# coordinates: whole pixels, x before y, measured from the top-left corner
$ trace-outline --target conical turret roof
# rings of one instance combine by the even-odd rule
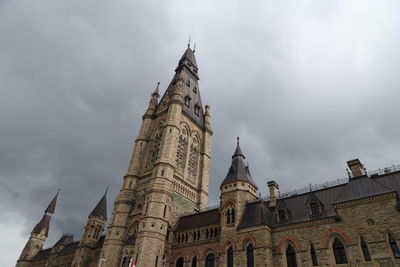
[[[107,199],[106,194],[107,196],[107,190],[106,192],[100,200],[93,210],[90,214],[89,217],[94,216],[102,216],[106,218],[107,218]]]
[[[248,182],[254,186],[256,188],[258,188],[251,176],[249,167],[248,163],[246,163],[244,154],[243,153],[240,147],[239,143],[239,139],[238,138],[237,146],[234,153],[232,157],[232,162],[227,175],[223,181],[221,185],[222,187],[222,185],[237,181],[243,181]]]
[[[48,207],[46,208],[45,213],[47,213],[54,214],[55,210],[58,197],[59,191],[58,189],[58,191],[53,199],[50,203]]]

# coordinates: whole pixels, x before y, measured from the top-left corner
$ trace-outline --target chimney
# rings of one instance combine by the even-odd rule
[[[267,183],[269,190],[270,195],[269,200],[269,207],[275,207],[277,203],[277,201],[279,197],[279,186],[276,182],[272,180],[272,181],[267,182]]]
[[[363,164],[361,163],[359,159],[354,159],[347,162],[349,168],[350,168],[353,178],[362,176],[366,175],[365,169]]]

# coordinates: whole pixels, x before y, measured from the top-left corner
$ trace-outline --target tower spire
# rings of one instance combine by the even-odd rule
[[[60,190],[61,189],[58,189],[56,194],[48,206],[45,211],[45,214],[54,214],[55,210],[58,197]]]
[[[107,188],[103,196],[92,211],[89,216],[89,217],[94,216],[101,216],[105,218],[107,218],[107,199],[108,185]]]

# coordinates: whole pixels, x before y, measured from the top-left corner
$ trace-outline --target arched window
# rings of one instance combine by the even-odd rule
[[[177,261],[176,263],[176,267],[183,267],[184,265],[184,260],[181,256]]]
[[[228,208],[226,216],[227,220],[227,224],[230,224],[231,220],[230,221],[231,217],[230,211]]]
[[[231,223],[235,223],[235,212],[234,207],[231,212]]]
[[[362,237],[361,239],[361,247],[363,254],[365,262],[366,261],[371,261],[371,258],[368,247],[366,243]]]
[[[160,146],[162,137],[162,133],[160,132],[156,134],[154,138],[152,147],[150,152],[150,156],[149,160],[150,164],[154,164],[158,157],[159,152],[160,150]]]
[[[229,247],[228,251],[227,252],[227,267],[231,267],[235,266],[233,264],[233,251],[232,247]]]
[[[206,239],[208,239],[209,232],[207,228],[206,231]]]
[[[159,266],[158,265],[158,259],[159,257],[157,255],[155,262],[155,267]]]
[[[400,258],[400,253],[396,240],[392,237],[393,236],[389,234],[389,243],[392,251],[395,258]]]
[[[190,175],[195,176],[197,171],[198,152],[198,142],[196,138],[194,138],[193,141],[193,143],[190,148],[188,166],[188,170]]]
[[[192,267],[196,267],[197,265],[197,258],[195,255],[192,260]]]
[[[318,266],[317,256],[316,253],[315,249],[311,243],[310,252],[312,261],[312,265],[314,266]]]
[[[185,164],[186,154],[186,133],[185,129],[183,129],[178,141],[176,157],[176,162],[177,166],[182,170]]]
[[[215,267],[215,258],[214,254],[208,254],[206,258],[206,265],[204,266],[209,267]]]
[[[296,253],[292,245],[290,244],[289,244],[286,250],[286,254],[287,266],[290,267],[297,267]]]
[[[247,249],[246,247],[247,261],[247,267],[254,267],[254,253],[253,246],[252,244],[248,244]]]
[[[336,263],[337,264],[343,264],[348,263],[346,254],[345,249],[342,243],[339,239],[336,238],[334,241],[332,246]]]

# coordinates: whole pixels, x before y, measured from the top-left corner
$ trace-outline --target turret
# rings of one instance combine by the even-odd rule
[[[107,194],[107,189],[105,193],[92,211],[88,217],[88,220],[84,230],[84,233],[81,238],[79,244],[73,263],[78,267],[83,267],[87,266],[90,260],[92,252],[95,248],[104,230],[107,219]]]
[[[16,267],[22,267],[29,266],[29,263],[36,254],[41,250],[42,250],[47,237],[48,237],[49,228],[51,216],[55,211],[59,190],[48,206],[45,210],[41,220],[36,224],[31,233],[30,237],[27,242],[17,262]]]
[[[239,136],[237,139],[237,146],[232,157],[232,162],[227,174],[220,187],[221,193],[221,213],[223,217],[221,220],[223,226],[234,229],[237,225],[242,215],[246,203],[251,202],[257,199],[257,186],[253,180],[250,171],[249,165],[245,162],[245,157],[240,147],[239,140]]]

